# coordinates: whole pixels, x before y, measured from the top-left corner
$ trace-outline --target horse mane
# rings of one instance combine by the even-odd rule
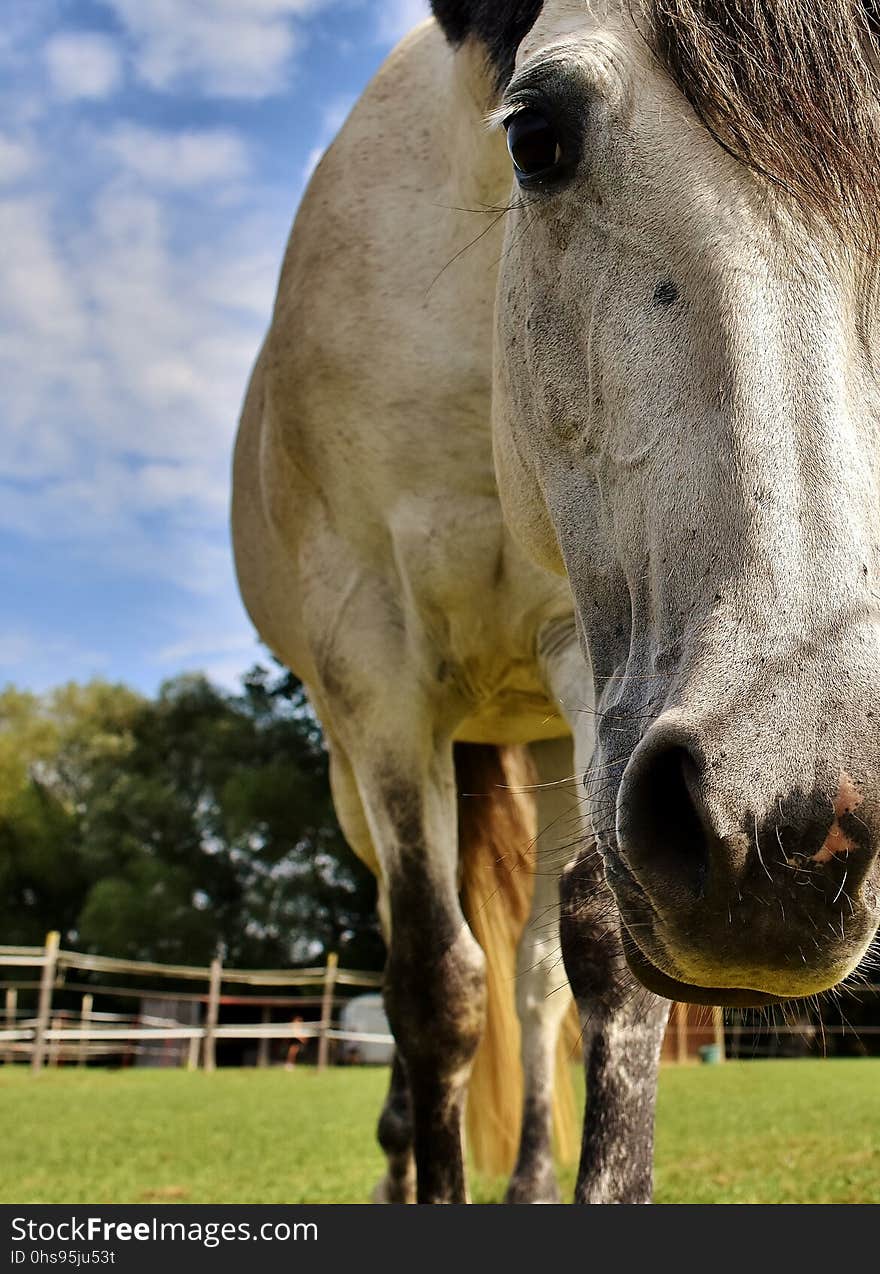
[[[519,45],[540,15],[545,0],[432,0],[432,12],[452,45],[459,45],[471,37],[478,39],[485,48],[499,88],[503,88],[513,73],[515,57]]]
[[[645,34],[654,52],[706,128],[727,151],[848,236],[873,249],[877,242],[880,213],[880,50],[877,0],[640,0],[647,22]]]

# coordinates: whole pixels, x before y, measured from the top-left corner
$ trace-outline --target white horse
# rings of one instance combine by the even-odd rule
[[[306,192],[284,263],[273,320],[245,404],[235,462],[234,539],[242,596],[263,639],[305,682],[328,735],[335,805],[350,844],[377,875],[388,950],[385,999],[400,1053],[379,1134],[390,1158],[386,1198],[411,1198],[435,1202],[466,1198],[460,1119],[485,1019],[485,956],[476,938],[482,907],[461,907],[462,874],[486,900],[527,844],[478,829],[459,838],[454,744],[530,745],[538,769],[539,864],[516,977],[524,1077],[522,1133],[509,1199],[556,1198],[550,1146],[552,1059],[566,995],[555,936],[556,878],[564,859],[562,950],[581,1016],[589,1093],[576,1200],[644,1202],[651,1197],[654,1084],[669,999],[742,1005],[819,992],[857,966],[877,929],[880,497],[877,360],[878,52],[868,6],[837,0],[435,0],[434,15],[392,54],[353,111]],[[521,913],[532,872],[512,870],[502,899]],[[467,780],[469,792],[496,788],[507,772],[496,758],[495,780]],[[472,807],[514,815],[496,793]],[[496,753],[458,750],[488,772]],[[481,844],[494,872],[468,871]]]

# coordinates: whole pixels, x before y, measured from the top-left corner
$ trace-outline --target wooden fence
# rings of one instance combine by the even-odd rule
[[[289,970],[242,970],[227,968],[216,958],[209,967],[181,966],[88,955],[61,949],[58,933],[50,933],[43,948],[0,946],[0,968],[39,970],[38,982],[5,982],[5,1012],[0,1022],[0,1061],[8,1063],[25,1058],[35,1073],[63,1058],[84,1064],[89,1058],[120,1051],[122,1047],[174,1041],[187,1045],[187,1067],[215,1070],[217,1043],[224,1040],[257,1040],[259,1065],[267,1065],[269,1041],[317,1039],[318,1069],[327,1067],[333,1042],[392,1045],[391,1035],[340,1030],[333,1023],[341,988],[380,989],[382,975],[342,970],[332,953],[323,967]],[[665,1060],[686,1062],[709,1048],[715,1060],[724,1060],[725,1054],[739,1055],[739,1037],[744,1030],[742,1013],[732,1012],[726,1020],[721,1010],[675,1004],[664,1047]],[[96,995],[137,998],[165,998],[205,1005],[204,1022],[188,1025],[162,1017],[95,1012],[94,1001]],[[220,1024],[223,986],[314,990],[313,996],[256,1000],[240,997],[235,1003],[263,1005],[263,1021],[258,1024]],[[191,993],[165,989],[158,991],[72,982],[68,975],[75,972],[201,983],[204,989]],[[843,1034],[880,1035],[879,1025],[862,1025],[857,1029],[790,1020],[771,1026],[775,1037]],[[269,1022],[270,1008],[294,1003],[321,1009],[318,1021]],[[24,1017],[18,1008],[18,990],[24,987],[38,992],[36,1016]],[[83,992],[78,1011],[53,1007],[54,993],[59,990]],[[880,986],[869,983],[858,988],[860,993],[878,993]]]
[[[318,1069],[326,1068],[333,1040],[356,1044],[394,1044],[391,1035],[340,1030],[333,1025],[339,986],[378,990],[383,980],[380,974],[339,970],[336,954],[331,954],[323,968],[284,970],[241,970],[224,968],[218,958],[208,968],[116,959],[62,950],[58,932],[49,933],[44,948],[0,946],[0,967],[39,970],[37,1011],[35,1017],[20,1019],[17,986],[6,986],[4,1027],[0,1030],[0,1058],[7,1063],[24,1054],[35,1073],[58,1058],[61,1050],[74,1045],[78,1061],[121,1045],[171,1041],[188,1041],[188,1067],[213,1071],[216,1067],[216,1047],[219,1040],[253,1040],[262,1041],[318,1039]],[[148,998],[149,992],[104,986],[83,991],[80,1014],[52,1009],[55,990],[72,988],[66,977],[69,971],[114,976],[162,978],[205,984],[206,992],[193,996],[164,991],[166,997],[205,1002],[204,1024],[187,1025],[163,1019],[94,1012],[94,994]],[[241,1024],[221,1025],[219,1020],[223,985],[259,987],[320,989],[321,1018],[316,1022]]]

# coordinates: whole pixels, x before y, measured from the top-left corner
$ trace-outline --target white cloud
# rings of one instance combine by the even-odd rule
[[[215,683],[227,689],[240,692],[242,673],[257,663],[268,664],[269,658],[241,605],[236,602],[221,614],[212,617],[221,624],[213,628],[206,627],[203,621],[185,630],[178,639],[159,648],[152,656],[152,662],[157,665],[169,665],[175,670],[183,668],[199,668]]]
[[[7,185],[12,184],[29,175],[37,165],[36,155],[33,150],[21,142],[0,134],[0,185]]]
[[[123,23],[135,46],[135,66],[139,78],[156,90],[168,90],[186,81],[210,94],[236,98],[261,98],[283,89],[289,61],[299,45],[299,35],[293,24],[325,5],[329,0],[105,0]]]
[[[250,166],[246,144],[236,132],[224,129],[165,132],[129,123],[116,126],[106,140],[105,145],[127,171],[154,185],[183,189],[239,180],[247,175]]]
[[[205,304],[236,310],[250,322],[261,327],[267,325],[280,269],[284,239],[289,229],[293,209],[292,202],[274,224],[269,217],[246,217],[229,230],[225,238],[223,255],[215,254],[213,261],[203,260],[200,281],[201,298]]]
[[[88,243],[83,245],[82,284],[89,294],[95,318],[93,336],[112,377],[112,399],[136,403],[138,423],[131,443],[137,453],[151,458],[200,459],[202,466],[219,463],[217,452],[230,442],[248,365],[256,345],[258,326],[230,314],[214,297],[206,298],[205,287],[217,260],[223,260],[225,243],[210,242],[185,252],[175,250],[171,240],[172,217],[168,207],[151,194],[110,187],[98,197]],[[238,251],[247,254],[251,246],[239,234]],[[110,427],[120,438],[120,423],[111,416]],[[149,434],[143,435],[144,414],[149,417]],[[262,314],[267,314],[272,298],[266,295]]]
[[[11,335],[18,333],[67,347],[78,340],[82,330],[82,316],[71,278],[52,241],[49,210],[46,200],[34,196],[0,200],[0,297],[2,301],[0,324],[5,319]]]
[[[381,11],[378,27],[378,39],[385,41],[397,41],[430,15],[430,7],[429,0],[380,0]]]
[[[33,540],[94,546],[95,559],[131,573],[152,575],[203,597],[233,590],[229,548],[221,532],[227,521],[230,457],[237,416],[249,370],[269,313],[286,217],[274,226],[265,215],[241,213],[231,228],[224,227],[185,247],[174,241],[175,205],[116,181],[100,192],[75,235],[61,235],[46,201],[35,198],[0,199],[0,381],[4,387],[0,526]]]
[[[158,662],[183,662],[202,661],[208,656],[250,655],[256,653],[257,648],[256,639],[252,629],[243,622],[238,631],[220,636],[215,632],[201,631],[190,634],[184,639],[167,645],[159,649],[154,656]]]
[[[69,100],[81,98],[101,99],[109,96],[120,86],[122,78],[122,63],[116,44],[110,37],[99,33],[79,32],[69,32],[56,35],[46,45],[45,58],[53,88],[60,97]]]

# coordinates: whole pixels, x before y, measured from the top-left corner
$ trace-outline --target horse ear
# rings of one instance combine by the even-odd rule
[[[457,46],[472,36],[484,45],[500,86],[506,84],[512,74],[517,50],[524,37],[536,22],[543,7],[544,0],[432,0],[432,9],[437,20],[450,42]]]

